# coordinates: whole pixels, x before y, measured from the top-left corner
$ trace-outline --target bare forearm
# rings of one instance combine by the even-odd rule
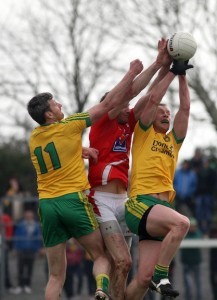
[[[172,72],[168,72],[166,76],[165,75],[164,80],[162,80],[156,85],[155,85],[150,93],[150,100],[157,105],[160,103],[166,92],[170,84],[173,80],[175,77],[175,76]]]
[[[135,74],[133,72],[129,71],[119,83],[109,92],[107,101],[110,101],[110,103],[114,103],[117,105],[119,105],[124,96],[132,93],[132,87],[133,79],[135,78]]]
[[[158,81],[154,81],[154,85],[156,84],[165,76],[166,72],[168,72],[170,64],[171,64],[171,59],[168,54],[167,47],[167,40],[166,40],[162,38],[162,39],[158,41],[158,53],[155,62],[148,68],[136,78],[133,84],[133,92],[135,97],[141,90],[145,88],[155,74],[159,69],[161,69],[159,73],[160,73],[160,77],[158,77]],[[153,86],[152,84],[151,89]]]
[[[129,70],[122,79],[112,90],[107,93],[105,99],[100,103],[89,109],[89,113],[92,124],[98,120],[106,113],[113,109],[121,104],[129,103],[130,97],[127,95],[132,92],[131,91],[132,87],[132,83],[135,77],[142,71],[143,67],[143,66],[140,60],[136,59],[130,63],[130,67]]]
[[[170,65],[166,65],[168,66],[162,66],[157,76],[150,86],[148,90],[149,93],[153,88],[155,86],[164,78],[169,71],[170,69]]]
[[[174,119],[174,125],[173,123],[175,133],[176,133],[177,138],[181,139],[185,137],[187,132],[189,116],[190,112],[190,97],[188,85],[185,75],[179,75],[179,92],[180,102],[179,109]]]
[[[190,95],[187,81],[186,76],[182,75],[180,75],[179,78],[179,90],[180,104],[180,108],[184,110],[190,110]]]
[[[149,88],[147,94],[139,99],[134,108],[134,112],[136,120],[137,119],[139,119],[142,109],[144,109],[145,106],[152,92],[153,91],[155,90],[157,94],[159,91],[159,87],[158,85],[160,82],[166,75],[169,71],[169,65],[166,66],[162,66],[158,74],[158,75]],[[167,86],[166,85],[164,90],[162,90],[162,94],[161,96],[159,93],[159,99],[163,97],[162,95],[166,92],[167,88]],[[168,84],[170,84],[169,82]]]
[[[109,101],[111,105],[116,105],[114,106],[121,104],[121,103],[126,96],[126,101],[129,101],[129,98],[131,98],[131,96],[127,96],[132,94],[132,85],[133,81],[138,74],[142,71],[143,67],[143,66],[140,60],[136,59],[130,63],[130,68],[129,70],[122,79],[108,94],[105,99],[108,103]]]
[[[151,65],[136,78],[133,83],[132,88],[132,96],[134,97],[138,95],[149,83],[152,78],[160,68],[161,66],[159,63],[155,62]]]

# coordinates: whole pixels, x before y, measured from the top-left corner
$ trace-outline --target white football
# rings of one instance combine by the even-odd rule
[[[168,40],[167,45],[167,49],[169,54],[173,59],[180,60],[184,60],[184,61],[188,60],[193,57],[197,49],[197,44],[192,34],[185,32],[175,32]]]

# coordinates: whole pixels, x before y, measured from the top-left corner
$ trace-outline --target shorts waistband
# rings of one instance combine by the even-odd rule
[[[91,190],[90,195],[91,196],[93,197],[96,196],[107,198],[108,200],[111,199],[112,196],[112,199],[123,200],[127,198],[128,197],[127,193],[123,194],[117,194],[104,192]]]
[[[39,201],[52,200],[61,200],[65,199],[65,200],[76,197],[76,198],[80,198],[84,196],[85,195],[85,191],[78,191],[80,192],[75,192],[67,194],[66,194],[59,196],[47,198],[40,198]]]

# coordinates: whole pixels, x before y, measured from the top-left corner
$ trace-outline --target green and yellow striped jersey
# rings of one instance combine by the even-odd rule
[[[89,185],[84,164],[82,157],[82,132],[86,127],[90,126],[90,118],[88,113],[78,113],[72,115],[69,117],[55,123],[38,127],[33,130],[29,142],[29,144],[31,159],[36,170],[38,187],[39,199],[58,197],[70,193],[82,191],[88,189]]]
[[[183,141],[176,138],[174,131],[172,131],[167,134],[158,133],[154,130],[153,125],[146,127],[138,121],[134,133],[134,138],[132,148],[132,166],[130,184],[130,195],[131,197],[144,194],[160,193],[161,192],[169,191],[169,202],[172,202],[175,196],[175,192],[173,186],[173,180],[179,151]]]

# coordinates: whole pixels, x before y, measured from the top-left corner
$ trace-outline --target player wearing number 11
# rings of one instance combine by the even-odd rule
[[[91,205],[88,201],[84,191],[90,188],[87,178],[84,163],[82,157],[82,131],[87,127],[99,120],[102,116],[110,110],[119,105],[124,107],[128,104],[130,97],[132,83],[135,77],[141,72],[143,68],[142,64],[138,59],[130,63],[130,68],[121,81],[109,92],[104,101],[90,108],[88,112],[78,113],[64,119],[64,115],[61,110],[62,105],[56,101],[51,93],[42,93],[37,95],[30,100],[27,107],[30,115],[40,126],[34,129],[31,135],[29,143],[31,159],[36,170],[39,198],[39,212],[42,229],[43,240],[46,248],[46,252],[49,270],[49,278],[45,293],[45,300],[56,300],[60,299],[63,285],[65,280],[66,266],[66,244],[67,240],[73,237],[83,246],[90,255],[94,261],[93,272],[96,279],[97,291],[96,289],[95,299],[100,300],[109,300],[108,295],[110,263],[105,253],[102,237]]]

